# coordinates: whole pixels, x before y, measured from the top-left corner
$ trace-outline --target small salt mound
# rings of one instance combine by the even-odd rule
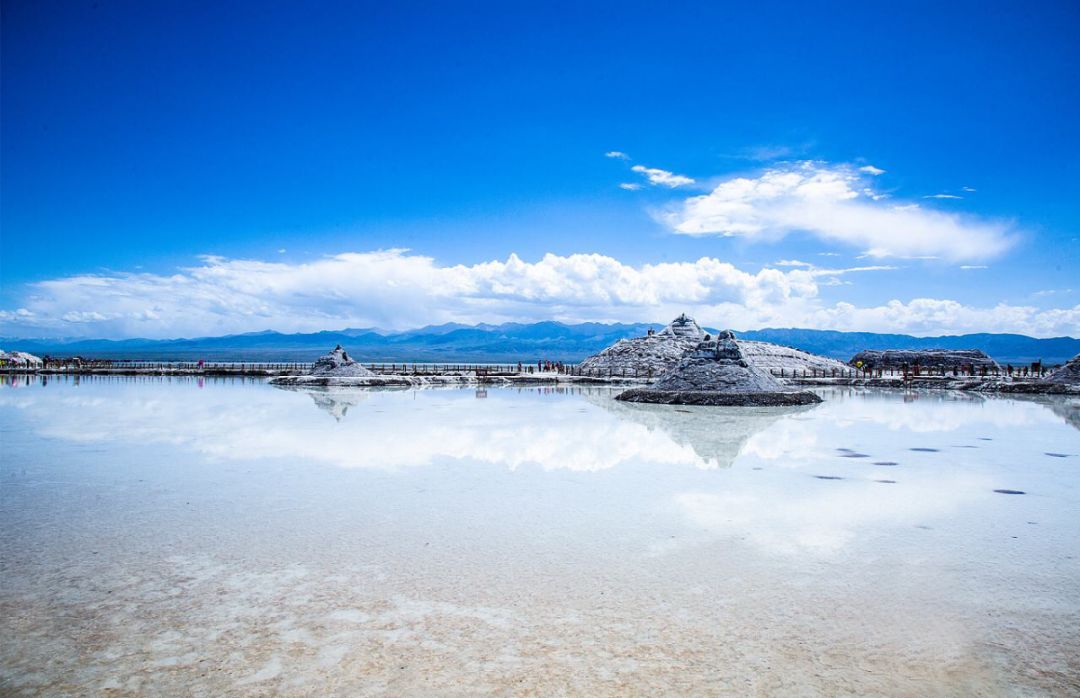
[[[779,392],[784,389],[766,372],[747,361],[732,332],[728,331],[719,333],[716,340],[703,341],[677,363],[675,367],[654,383],[652,387],[656,390],[681,391],[713,390],[734,393]]]
[[[726,330],[718,334],[717,338],[703,341],[649,388],[628,390],[616,398],[625,401],[670,404],[694,404],[748,406],[808,404],[820,402],[820,398],[812,393],[787,391],[767,372],[747,361],[733,333]]]
[[[32,367],[39,367],[43,365],[42,359],[26,352],[17,351],[7,352],[0,349],[0,361],[13,364],[17,366]]]
[[[1063,384],[1067,385],[1080,386],[1080,354],[1078,354],[1063,365],[1046,376],[1043,380],[1047,382]]]
[[[313,368],[312,375],[323,376],[366,377],[371,377],[376,375],[359,363],[350,358],[341,345],[337,345],[334,350],[316,360]]]

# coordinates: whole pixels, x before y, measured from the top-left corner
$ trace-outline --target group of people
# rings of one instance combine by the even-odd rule
[[[569,373],[570,367],[560,361],[545,360],[541,359],[536,362],[536,372],[542,372]],[[527,371],[530,373],[534,370],[531,365],[525,366],[522,362],[518,362],[517,367],[519,373],[523,373]]]

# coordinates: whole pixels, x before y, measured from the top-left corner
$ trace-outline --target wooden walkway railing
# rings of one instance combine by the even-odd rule
[[[43,366],[27,366],[8,363],[0,364],[0,373],[70,373],[74,374],[115,373],[238,375],[298,375],[310,372],[314,365],[310,362],[261,362],[102,360],[51,359]],[[377,375],[456,375],[467,374],[480,376],[559,375],[599,378],[653,379],[660,374],[652,370],[629,367],[592,369],[573,364],[554,363],[447,363],[405,362],[360,362]],[[1009,377],[1015,380],[1038,379],[1054,369],[1049,366],[1026,366],[1015,369],[919,367],[900,369],[769,369],[773,376],[784,379],[817,378],[853,379],[918,378],[980,378]]]

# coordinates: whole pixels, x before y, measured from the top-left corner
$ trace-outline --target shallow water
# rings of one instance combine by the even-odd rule
[[[1080,403],[1074,399],[1013,399],[949,394],[827,390],[822,405],[800,408],[673,407],[617,403],[607,389],[282,390],[258,381],[122,378],[0,384],[0,691],[19,693],[395,695],[522,694],[1015,695],[1080,693]]]

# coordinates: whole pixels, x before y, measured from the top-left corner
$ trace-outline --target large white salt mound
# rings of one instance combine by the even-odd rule
[[[673,368],[678,361],[695,349],[708,334],[691,318],[683,313],[662,330],[644,337],[624,339],[584,360],[579,366],[585,374],[646,377],[656,377]],[[795,372],[809,371],[829,375],[835,371],[838,375],[852,371],[851,367],[839,361],[792,348],[764,342],[734,339],[747,362],[764,371],[791,375]]]
[[[737,339],[736,341],[746,359],[755,366],[767,371],[785,371],[788,375],[793,372],[807,370],[829,374],[835,370],[839,376],[845,374],[852,368],[840,361],[792,348],[766,342]]]

